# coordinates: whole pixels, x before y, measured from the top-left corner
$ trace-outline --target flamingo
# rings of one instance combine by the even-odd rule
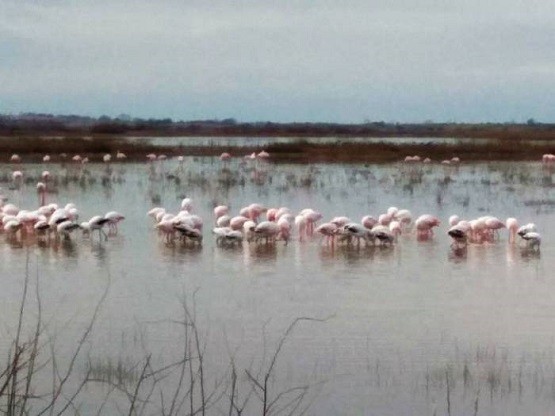
[[[521,238],[526,241],[528,247],[532,249],[536,249],[539,250],[541,243],[541,235],[535,231],[526,232],[526,233],[522,235],[521,234]]]
[[[103,235],[106,241],[108,240],[108,235],[104,232],[103,228],[110,220],[105,218],[102,216],[97,215],[92,217],[88,222],[80,224],[81,228],[86,232],[90,233],[91,237],[92,237],[94,231],[97,230],[101,241]]]
[[[351,222],[343,226],[341,230],[342,235],[346,237],[346,238],[349,243],[353,237],[357,240],[357,245],[360,245],[361,240],[368,241],[369,237],[369,230],[361,224]]]
[[[324,240],[326,244],[330,244],[333,246],[335,242],[335,237],[337,234],[339,229],[337,225],[331,222],[327,222],[322,224],[315,229],[315,233],[316,232],[323,235],[324,236]]]
[[[21,171],[17,170],[12,173],[12,178],[15,186],[20,186],[22,181],[23,175],[23,174]]]
[[[361,221],[362,225],[368,229],[371,230],[377,223],[378,225],[378,220],[376,220],[373,216],[367,215],[361,219]]]
[[[433,236],[433,227],[439,226],[440,222],[438,218],[434,216],[428,214],[424,214],[419,217],[415,222],[417,233],[417,237],[423,239],[427,239]]]
[[[291,234],[291,224],[287,218],[283,217],[276,222],[279,228],[278,239],[284,240],[286,243],[289,241]]]
[[[181,203],[181,210],[191,211],[193,210],[192,199],[190,198],[184,198]]]
[[[40,206],[44,206],[46,201],[46,184],[43,182],[38,182],[36,186],[37,192],[39,196],[39,204]]]
[[[405,209],[400,209],[402,210],[399,210],[394,214],[393,219],[399,221],[401,225],[402,228],[409,228],[412,222],[412,214],[409,210]]]
[[[239,215],[241,216],[236,216],[230,219],[230,228],[233,230],[239,230],[243,229],[243,224],[249,220],[249,218]]]
[[[506,228],[508,229],[509,233],[509,243],[513,243],[515,242],[515,238],[517,234],[518,228],[519,228],[518,223],[516,219],[511,217],[512,218],[507,218],[506,223]]]
[[[259,241],[261,239],[265,239],[266,243],[274,242],[280,232],[280,226],[274,222],[268,221],[263,221],[255,227],[254,232],[256,236],[256,241]]]
[[[194,242],[200,245],[203,239],[201,231],[186,224],[182,223],[178,224],[173,224],[173,229],[180,233],[182,240],[189,240]]]
[[[464,221],[460,221],[451,227],[446,233],[454,240],[450,247],[456,248],[460,244],[466,246],[468,242],[468,233],[470,232],[471,228],[469,223]]]
[[[217,227],[213,229],[213,232],[216,236],[216,243],[221,245],[225,244],[230,245],[240,244],[243,240],[243,235],[240,231],[234,230],[228,227]]]
[[[319,221],[322,217],[322,214],[309,208],[302,211],[301,210],[301,215],[302,215],[306,218],[307,224],[307,233],[308,235],[312,235],[314,230],[315,223]]]
[[[175,236],[176,229],[175,231],[174,227],[175,223],[171,220],[163,220],[159,222],[155,225],[156,229],[164,234],[166,240],[166,244],[172,242]]]
[[[69,240],[70,238],[70,234],[76,229],[80,228],[80,225],[71,221],[67,220],[62,222],[58,224],[56,228],[57,236],[63,236],[65,240]]]
[[[371,230],[370,232],[372,235],[372,239],[376,239],[383,245],[390,245],[390,246],[394,243],[395,239],[395,234],[385,227],[384,228],[380,228],[376,230]]]
[[[522,226],[517,230],[517,234],[521,237],[526,234],[530,232],[536,232],[536,225],[533,223],[529,223],[527,224]]]
[[[229,209],[228,206],[224,205],[219,205],[214,208],[214,214],[216,218],[217,219],[229,213]]]
[[[305,216],[300,214],[295,217],[294,222],[298,232],[299,236],[299,241],[304,241],[304,238],[307,237],[307,224],[308,222]]]
[[[219,227],[230,227],[231,219],[232,218],[228,215],[223,215],[216,219],[216,225]]]
[[[118,223],[124,220],[125,218],[126,217],[116,211],[111,211],[107,213],[106,213],[104,217],[104,218],[108,220],[107,223],[111,233],[112,232],[115,236],[118,232]]]
[[[339,217],[334,217],[330,222],[340,228],[344,227],[347,224],[353,222],[351,219],[345,216],[337,216]]]

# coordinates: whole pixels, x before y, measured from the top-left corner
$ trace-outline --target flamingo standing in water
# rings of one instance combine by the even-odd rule
[[[471,227],[469,223],[465,221],[459,221],[455,224],[446,232],[453,240],[451,247],[455,249],[461,245],[465,247],[468,243],[468,238],[470,230],[471,232]]]
[[[92,237],[95,230],[98,231],[100,242],[102,239],[102,234],[107,242],[109,236],[104,232],[103,228],[110,220],[101,216],[96,215],[92,217],[88,222],[84,222],[80,224],[80,228],[84,231],[84,233],[88,234]]]
[[[529,248],[539,250],[539,248],[541,244],[541,235],[535,231],[531,231],[526,233],[521,236],[522,239],[526,241]]]
[[[433,228],[440,225],[440,220],[436,217],[428,214],[424,214],[419,217],[415,222],[415,226],[417,231],[417,237],[421,239],[427,239],[433,237]]]
[[[337,225],[331,222],[327,222],[322,224],[315,229],[315,233],[316,232],[324,236],[324,240],[325,244],[329,244],[333,247],[335,243],[335,238],[337,234],[339,229]]]
[[[519,226],[517,221],[516,218],[511,217],[506,219],[506,228],[508,229],[509,233],[509,243],[514,243],[517,233]]]
[[[118,233],[118,223],[124,220],[125,216],[115,211],[111,211],[107,213],[106,213],[104,217],[104,218],[108,220],[107,223],[111,233],[115,235]]]
[[[46,205],[46,192],[47,188],[45,183],[43,182],[38,182],[36,186],[37,192],[39,196],[39,206],[43,206]]]
[[[12,179],[15,187],[18,188],[21,186],[23,178],[23,174],[21,171],[17,170],[12,173]]]

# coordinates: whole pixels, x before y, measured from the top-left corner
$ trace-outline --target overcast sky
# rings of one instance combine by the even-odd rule
[[[386,0],[208,1],[143,1],[139,0],[57,1],[0,0],[0,113],[16,113],[25,111],[113,116],[124,113],[140,117],[170,117],[177,119],[235,118],[241,120],[360,122],[366,120],[409,121],[524,121],[531,117],[544,122],[555,122],[555,0]]]

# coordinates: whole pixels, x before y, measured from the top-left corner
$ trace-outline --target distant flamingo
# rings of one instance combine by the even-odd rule
[[[507,218],[506,223],[506,228],[508,229],[509,233],[509,243],[514,243],[517,233],[519,227],[518,223],[516,219],[511,217],[512,218]]]

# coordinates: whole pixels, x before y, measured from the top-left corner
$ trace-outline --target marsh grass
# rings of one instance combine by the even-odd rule
[[[100,160],[105,153],[115,154],[118,150],[127,154],[125,161],[144,161],[147,153],[164,154],[170,157],[180,155],[217,157],[223,152],[228,152],[237,157],[264,150],[269,152],[273,163],[381,163],[403,160],[406,155],[418,155],[439,161],[457,156],[464,161],[511,160],[541,160],[542,153],[555,153],[555,146],[551,140],[540,140],[536,137],[499,138],[495,137],[486,140],[475,138],[470,141],[415,143],[384,140],[380,142],[355,142],[338,139],[333,143],[308,141],[301,138],[285,143],[275,143],[267,145],[258,145],[255,138],[252,145],[207,146],[180,144],[153,144],[147,139],[130,138],[123,135],[97,135],[93,136],[71,136],[59,138],[36,136],[0,138],[0,152],[7,160],[13,152],[25,156],[26,160],[40,161],[45,153],[51,154],[54,162],[64,161],[58,155],[66,152],[68,161],[74,153],[88,157],[92,160]]]

